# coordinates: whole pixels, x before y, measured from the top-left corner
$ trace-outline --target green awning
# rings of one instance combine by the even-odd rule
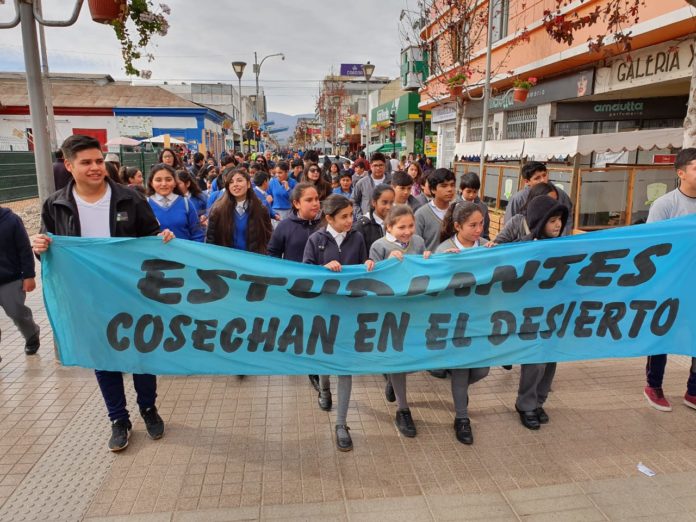
[[[382,146],[377,151],[386,154],[391,154],[392,152],[396,152],[404,150],[404,148],[401,143],[402,142],[396,142],[395,144],[389,143],[382,144]]]
[[[376,144],[371,144],[366,147],[366,154],[370,154],[379,150],[383,145],[384,144],[378,143]]]

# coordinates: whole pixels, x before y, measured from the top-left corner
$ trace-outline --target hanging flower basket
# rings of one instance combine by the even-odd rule
[[[530,90],[525,88],[521,88],[517,87],[519,88],[514,88],[513,94],[513,98],[514,102],[522,103],[526,102],[528,95],[529,91]]]
[[[95,22],[106,24],[123,19],[126,13],[126,0],[88,0],[88,4],[91,16]]]
[[[462,95],[463,91],[463,85],[451,85],[450,84],[449,89],[450,94],[454,97],[459,97]]]

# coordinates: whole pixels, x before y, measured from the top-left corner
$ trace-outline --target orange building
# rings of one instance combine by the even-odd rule
[[[601,52],[592,52],[587,39],[607,31],[602,23],[577,31],[572,46],[554,41],[545,30],[543,20],[545,10],[556,10],[556,0],[491,0],[496,2],[492,36],[492,94],[490,102],[488,139],[492,141],[487,158],[515,156],[515,140],[625,132],[632,130],[679,129],[685,116],[695,48],[696,11],[683,0],[648,1],[641,10],[639,23],[629,27],[632,37],[632,52],[624,53],[615,45],[606,45]],[[420,34],[429,52],[429,78],[421,91],[420,109],[431,110],[433,130],[438,130],[438,165],[449,166],[454,157],[478,156],[477,142],[481,141],[483,102],[473,99],[481,96],[486,57],[487,30],[476,27],[476,13],[487,13],[488,1],[461,0],[452,2],[436,1],[426,16],[427,22]],[[655,154],[673,152],[672,142],[662,150],[596,151],[580,155],[581,164],[591,166],[611,164],[653,164]],[[526,103],[513,102],[511,88],[515,78],[537,77],[539,83],[530,90]],[[574,0],[561,9],[561,16],[585,15],[608,0]],[[468,77],[459,111],[454,96],[449,93],[447,80],[460,72]],[[471,38],[469,53],[452,52],[452,40]],[[477,6],[465,22],[456,13],[457,6],[465,3]],[[545,149],[543,142],[535,147]],[[525,156],[523,149],[517,156]]]

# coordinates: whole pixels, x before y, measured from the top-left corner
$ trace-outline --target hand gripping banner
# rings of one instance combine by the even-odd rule
[[[527,363],[638,356],[665,353],[695,355],[694,342],[696,303],[696,216],[564,238],[475,249],[431,257],[409,256],[402,262],[392,259],[378,263],[372,273],[361,266],[345,266],[342,272],[179,239],[164,245],[159,238],[123,239],[88,239],[56,236],[43,260],[43,286],[46,305],[63,364],[106,370],[159,374],[362,374],[402,372],[436,368],[479,367]]]

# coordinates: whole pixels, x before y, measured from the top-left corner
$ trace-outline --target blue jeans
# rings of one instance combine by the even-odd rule
[[[109,418],[112,422],[116,420],[129,419],[129,415],[126,405],[126,398],[124,389],[123,376],[121,372],[95,370],[95,374],[108,411]],[[133,381],[137,396],[137,402],[141,410],[155,406],[156,395],[156,376],[148,374],[133,374]]]

